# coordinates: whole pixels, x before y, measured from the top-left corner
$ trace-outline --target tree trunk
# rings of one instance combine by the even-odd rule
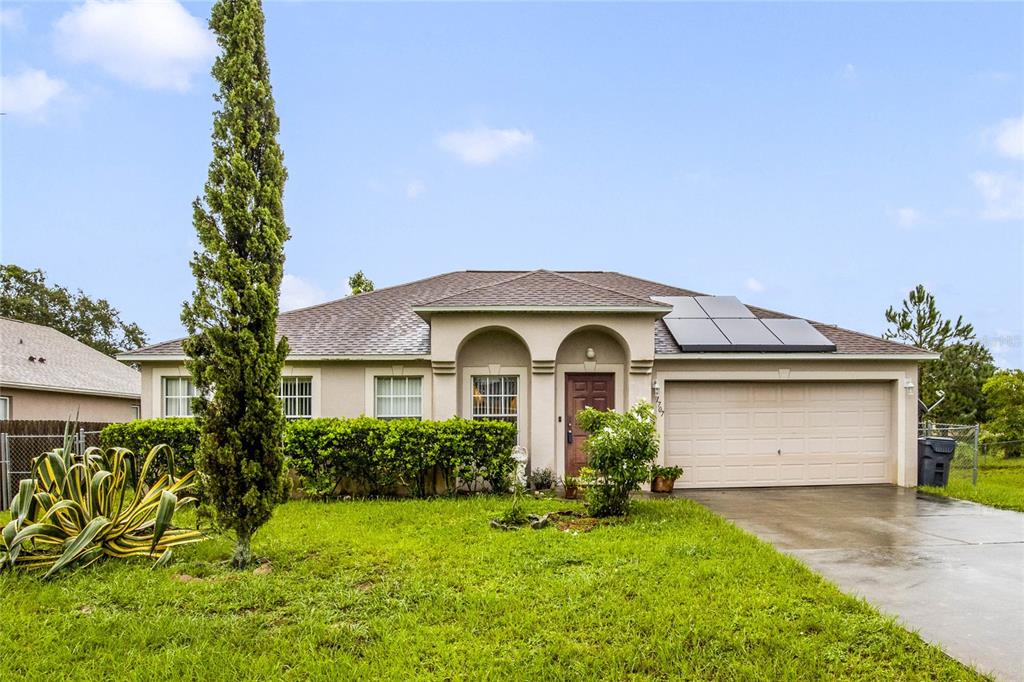
[[[237,539],[232,560],[232,566],[236,569],[245,569],[252,563],[251,540],[251,535],[241,533],[237,533]]]

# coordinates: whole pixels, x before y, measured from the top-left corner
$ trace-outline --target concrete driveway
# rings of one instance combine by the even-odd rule
[[[1024,514],[994,509],[972,503],[932,497],[894,486],[838,486],[834,487],[742,489],[687,491],[682,493],[797,558],[851,594],[861,596],[954,657],[1005,680],[1024,680]]]

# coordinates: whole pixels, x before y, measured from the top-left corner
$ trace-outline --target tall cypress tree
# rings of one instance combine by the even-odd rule
[[[281,370],[288,348],[285,338],[275,342],[279,292],[284,262],[284,242],[289,238],[282,201],[286,171],[276,138],[280,128],[271,91],[264,39],[264,17],[260,0],[219,0],[213,5],[210,25],[222,50],[211,71],[220,86],[214,98],[221,107],[214,115],[212,139],[213,156],[203,197],[194,201],[194,224],[201,247],[190,261],[196,283],[191,302],[183,305],[182,319],[190,334],[185,343],[186,363],[200,396],[193,404],[202,435],[197,461],[220,525],[235,532],[237,540],[232,563],[241,569],[252,561],[251,536],[270,518],[274,505],[281,499],[283,479],[283,416],[278,397]]]

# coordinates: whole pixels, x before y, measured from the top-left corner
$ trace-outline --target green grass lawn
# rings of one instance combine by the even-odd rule
[[[946,488],[923,486],[919,490],[933,494],[972,501],[996,507],[1024,512],[1024,458],[989,457],[979,461],[978,485],[973,485],[970,472],[953,471]]]
[[[847,596],[800,564],[692,502],[682,499],[640,502],[629,520],[575,535],[553,528],[507,532],[489,529],[487,520],[508,507],[509,499],[482,497],[455,500],[322,503],[293,501],[276,511],[273,521],[256,536],[255,550],[272,561],[271,573],[234,572],[223,565],[231,544],[224,537],[181,550],[170,566],[150,571],[149,563],[109,561],[47,583],[23,574],[0,573],[1,670],[5,679],[671,679],[980,679],[977,675],[858,600]],[[529,501],[531,511],[562,509],[573,504],[556,500]]]

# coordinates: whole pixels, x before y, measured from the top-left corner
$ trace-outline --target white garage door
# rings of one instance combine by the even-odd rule
[[[678,487],[712,487],[886,483],[894,480],[895,462],[892,432],[891,384],[883,382],[695,382],[667,382],[664,412],[666,464],[683,467],[684,475]]]

